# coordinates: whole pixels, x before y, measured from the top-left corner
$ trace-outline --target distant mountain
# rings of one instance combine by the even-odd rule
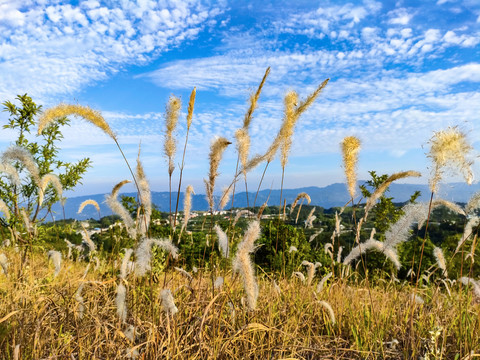
[[[328,208],[345,205],[349,200],[349,196],[345,184],[335,183],[324,187],[308,187],[293,189],[284,189],[282,193],[282,199],[286,199],[287,204],[291,204],[299,192],[306,192],[312,199],[312,205]],[[95,207],[87,206],[80,215],[76,213],[79,206],[84,200],[93,199],[100,205],[100,216],[112,215],[111,211],[104,202],[106,194],[96,194],[96,195],[72,197],[67,200],[65,206],[65,218],[75,218],[79,220],[99,217]],[[416,190],[421,191],[420,201],[428,201],[430,197],[430,191],[428,185],[414,184],[398,184],[392,183],[386,196],[393,197],[395,202],[406,202]],[[472,194],[480,190],[480,183],[469,186],[463,183],[444,184],[438,195],[444,199],[457,202],[467,202]],[[262,190],[258,194],[255,205],[260,207],[268,198],[268,205],[278,205],[280,198],[280,190]],[[152,201],[160,211],[169,212],[169,192],[152,192]],[[192,210],[208,210],[208,204],[204,195],[200,194],[192,196]],[[235,193],[234,202],[234,207],[247,207],[247,192]],[[63,210],[59,204],[55,204],[53,208],[57,219],[63,218]],[[251,207],[255,198],[255,193],[248,192],[248,203]],[[183,210],[184,193],[180,193],[179,210]],[[174,212],[176,201],[176,193],[172,193],[172,207]],[[124,193],[123,195],[136,197],[136,193]]]

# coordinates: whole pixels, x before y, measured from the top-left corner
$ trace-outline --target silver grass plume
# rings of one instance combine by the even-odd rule
[[[474,227],[479,225],[480,223],[480,218],[476,216],[472,216],[468,221],[466,225],[462,236],[457,245],[455,252],[455,254],[459,251],[461,247],[465,242],[468,238],[472,236]]]
[[[446,265],[446,261],[442,249],[438,247],[435,247],[433,251],[434,256],[436,260],[438,267],[442,270],[442,274],[446,277],[448,277],[448,275]]]
[[[322,228],[320,229],[309,237],[309,242],[312,242],[318,235],[322,233],[324,229]]]
[[[151,270],[151,266],[152,246],[155,245],[168,252],[173,256],[171,257],[177,258],[178,254],[178,249],[174,246],[170,240],[162,239],[161,240],[157,239],[144,238],[140,243],[135,251],[136,260],[135,263],[135,273],[137,277],[141,277]]]
[[[420,177],[421,173],[414,171],[407,171],[403,172],[396,173],[387,178],[387,180],[381,184],[367,200],[365,207],[365,214],[364,218],[366,219],[369,212],[372,209],[376,202],[383,194],[393,181],[404,178],[409,177]]]
[[[254,269],[249,255],[254,251],[254,244],[260,235],[260,225],[259,221],[252,221],[246,231],[242,241],[239,245],[233,262],[233,268],[234,272],[239,272],[243,280],[244,286],[247,296],[248,309],[255,310],[258,296],[258,286],[255,277]]]
[[[216,278],[214,283],[214,287],[215,289],[219,289],[223,286],[224,282],[224,278],[220,276]]]
[[[184,210],[183,208],[184,214],[184,220],[182,226],[181,233],[185,229],[187,225],[191,215],[192,198],[192,194],[195,194],[194,191],[193,187],[189,184],[186,189],[186,191],[184,201]]]
[[[401,267],[401,264],[398,258],[396,251],[390,247],[386,247],[384,243],[371,238],[364,243],[353,248],[348,256],[344,259],[343,264],[346,265],[350,265],[351,262],[356,259],[362,254],[369,250],[375,250],[382,253],[389,259],[393,262],[398,271]]]
[[[8,260],[5,254],[4,253],[0,253],[0,264],[2,273],[6,275],[8,274],[8,267],[9,265]]]
[[[333,276],[333,274],[334,273],[330,272],[328,274],[324,276],[318,284],[316,290],[317,293],[320,293],[323,289],[324,285],[329,278]]]
[[[127,290],[123,282],[125,280],[121,279],[117,287],[116,300],[117,314],[120,320],[124,323],[126,322],[127,315],[126,294]]]
[[[143,166],[140,160],[140,148],[137,159],[136,173],[136,177],[139,190],[139,196],[143,211],[140,215],[138,220],[139,222],[139,232],[141,236],[146,236],[150,222],[152,210],[152,202],[151,195],[150,186],[146,177]]]
[[[428,214],[428,204],[422,203],[418,203],[414,204],[408,204],[403,207],[402,210],[404,214],[398,221],[391,225],[385,233],[385,243],[384,241],[386,247],[394,248],[400,243],[407,241],[411,234],[410,232],[411,224],[418,223],[420,228],[424,222],[427,218]]]
[[[465,207],[465,213],[468,214],[474,214],[474,211],[478,208],[480,207],[480,191],[476,193],[469,199],[469,200],[466,206]]]
[[[131,182],[128,180],[124,180],[113,187],[111,194],[105,196],[107,205],[110,207],[113,212],[120,216],[123,221],[128,233],[134,240],[137,236],[137,234],[134,221],[129,213],[125,208],[118,200],[118,193],[122,186]]]
[[[319,301],[320,306],[321,305],[328,311],[331,323],[333,324],[331,325],[335,325],[335,317],[334,312],[330,304],[325,301]]]
[[[250,211],[246,209],[244,209],[237,212],[232,225],[234,227],[240,218],[241,217],[244,215],[249,215],[250,213]]]
[[[54,250],[50,250],[49,252],[48,250],[48,260],[49,258],[52,262],[55,268],[54,278],[55,277],[60,273],[61,267],[62,257],[60,252]]]
[[[0,200],[0,210],[4,215],[4,216],[8,221],[10,218],[10,211],[8,207],[5,202],[1,199]]]
[[[166,128],[164,148],[164,152],[169,162],[169,167],[168,172],[171,177],[175,167],[174,164],[174,160],[176,148],[176,141],[174,136],[174,132],[178,122],[178,119],[181,107],[181,100],[174,96],[170,96],[166,109],[165,119],[166,123]]]
[[[2,155],[2,162],[5,163],[13,161],[17,161],[21,162],[23,166],[27,169],[34,180],[35,183],[39,188],[41,183],[39,171],[38,166],[34,160],[33,156],[31,155],[29,151],[21,147],[17,146],[10,146]]]
[[[315,217],[317,216],[313,215],[316,209],[316,207],[313,207],[306,219],[305,222],[305,228],[312,228],[313,226],[313,221],[317,218]]]
[[[214,199],[213,197],[215,185],[216,180],[219,174],[218,172],[218,168],[224,152],[227,146],[231,144],[226,138],[220,137],[216,137],[212,142],[210,147],[209,160],[210,165],[209,170],[209,178],[204,180],[205,185],[206,189],[206,195],[208,203],[209,203],[210,211],[213,211],[214,207]]]
[[[224,258],[228,258],[229,256],[229,247],[227,234],[222,230],[218,224],[214,225],[214,229],[217,235],[218,239],[218,246],[221,253]]]
[[[416,294],[411,294],[411,301],[412,301],[418,305],[423,305],[424,303],[424,302],[423,298]]]
[[[58,119],[71,115],[78,116],[98,127],[116,142],[117,140],[116,136],[111,129],[99,111],[94,110],[86,106],[66,104],[59,104],[57,106],[47,109],[39,119],[38,122],[38,135],[40,135],[45,128],[52,122]]]
[[[125,254],[123,258],[122,263],[120,269],[120,279],[125,279],[127,276],[129,272],[129,266],[130,262],[129,261],[133,253],[133,249],[129,248],[130,249],[126,249]]]
[[[174,270],[178,272],[183,276],[185,277],[190,281],[194,280],[193,279],[192,275],[190,275],[187,271],[182,268],[176,267],[174,267]]]
[[[82,223],[81,225],[83,232],[81,233],[82,237],[82,245],[85,245],[88,249],[89,253],[93,253],[96,251],[96,247],[92,240],[91,239],[87,230]]]
[[[224,187],[222,190],[222,194],[219,206],[220,211],[221,210],[223,210],[228,203],[230,199],[233,188],[232,186],[227,186],[229,187]]]
[[[162,305],[163,309],[167,314],[172,315],[176,314],[178,311],[177,307],[175,305],[173,296],[170,290],[171,289],[165,289],[161,291],[161,297]]]
[[[270,66],[266,71],[262,80],[258,87],[256,92],[250,96],[249,103],[249,107],[246,113],[244,118],[243,127],[235,132],[235,136],[237,141],[237,149],[242,166],[244,175],[246,174],[246,169],[250,147],[250,137],[248,132],[249,128],[253,115],[253,113],[257,107],[258,100],[264,84],[268,75],[270,71]]]
[[[474,227],[479,225],[480,223],[480,218],[477,216],[472,216],[468,221],[463,231],[463,235],[462,236],[458,242],[457,247],[455,250],[455,254],[459,251],[463,244],[473,233],[473,229]]]
[[[315,275],[316,267],[317,269],[317,264],[314,264],[305,260],[303,261],[302,261],[301,265],[306,266],[307,266],[307,285],[311,285],[312,282]]]
[[[82,295],[83,287],[84,289],[85,282],[82,282],[78,288],[75,294],[75,300],[79,303],[77,311],[77,315],[79,319],[82,319],[83,317],[85,308],[84,299]]]
[[[63,189],[62,185],[58,176],[54,174],[45,174],[41,179],[40,181],[39,190],[38,202],[40,206],[42,205],[44,198],[45,192],[49,183],[51,183],[56,191],[59,198],[62,199]]]
[[[430,180],[430,188],[433,193],[437,192],[439,183],[443,175],[445,167],[450,166],[459,170],[462,172],[466,181],[469,186],[473,181],[473,173],[471,168],[472,162],[466,158],[473,148],[468,142],[465,134],[456,127],[449,127],[445,130],[435,132],[429,142],[431,146],[430,152],[427,156],[431,158],[433,163],[432,177]]]
[[[298,194],[291,206],[290,213],[292,213],[298,203],[299,200],[302,199],[306,199],[308,204],[312,203],[311,202],[311,199],[309,195],[307,193],[303,192],[302,192]]]
[[[76,246],[69,241],[69,240],[65,238],[64,240],[67,246],[68,251],[67,255],[67,259],[70,259],[72,255],[72,250],[75,249]]]
[[[7,162],[2,162],[4,161],[0,162],[0,171],[1,173],[5,173],[10,180],[12,184],[18,187],[21,185],[21,181],[18,173],[15,167],[9,163]]]
[[[81,203],[77,212],[77,214],[81,214],[84,209],[87,205],[91,205],[95,207],[98,213],[99,211],[100,213],[100,208],[98,203],[95,200],[91,199],[87,199]]]
[[[326,254],[330,256],[332,258],[333,258],[333,254],[332,252],[333,248],[333,244],[331,243],[326,243],[324,246],[324,250]]]
[[[26,211],[23,207],[20,209],[20,213],[22,217],[25,227],[25,228],[28,232],[32,232],[34,230],[32,224],[31,224],[29,216]]]
[[[329,79],[326,79],[318,88],[303,101],[298,104],[298,95],[294,90],[287,93],[284,100],[285,106],[285,116],[281,127],[278,133],[268,149],[263,155],[257,155],[250,159],[247,164],[241,171],[250,171],[264,161],[272,162],[279,148],[281,147],[281,164],[283,168],[286,165],[290,148],[292,142],[291,138],[293,134],[294,128],[299,118],[315,100],[323,89],[328,84]]]
[[[134,326],[133,325],[129,325],[127,329],[123,332],[125,336],[125,338],[129,340],[131,344],[134,344],[135,340],[135,333],[136,331]],[[130,348],[126,349],[126,353],[125,357],[128,359],[134,359],[139,358],[140,354],[137,348],[133,347],[134,348]]]
[[[461,283],[467,286],[470,284],[473,286],[474,294],[475,294],[476,298],[480,299],[480,282],[468,277],[461,277],[459,280]]]
[[[358,160],[358,154],[360,150],[360,146],[361,144],[359,139],[353,136],[348,136],[343,139],[341,145],[343,157],[343,161],[346,178],[347,182],[347,187],[352,200],[355,196],[356,189],[357,183],[356,168]]]
[[[343,249],[343,246],[339,246],[338,252],[337,255],[337,262],[340,263],[341,261],[341,257]]]
[[[300,272],[293,272],[292,276],[294,276],[300,279],[303,284],[305,284],[306,280],[304,274]]]
[[[458,205],[452,202],[442,199],[436,199],[432,201],[432,209],[440,206],[444,206],[455,213],[458,214],[465,216],[467,215],[464,209],[463,209]]]
[[[282,291],[281,290],[281,289],[278,284],[277,284],[275,280],[274,281],[273,283],[275,291],[278,294],[276,295],[280,295]]]

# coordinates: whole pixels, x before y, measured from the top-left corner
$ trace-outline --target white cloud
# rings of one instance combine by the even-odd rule
[[[30,1],[28,7],[16,7],[10,3],[0,4],[0,77],[2,81],[0,92],[0,98],[12,98],[15,94],[27,92],[41,101],[50,100],[58,94],[72,93],[95,81],[104,79],[117,71],[127,64],[141,64],[187,39],[195,38],[206,22],[221,11],[217,8],[208,9],[199,2],[177,3],[173,2],[163,3],[144,1],[136,5],[130,2],[123,2],[124,8],[118,8],[116,3],[108,1],[102,6],[96,1],[83,2],[78,6],[56,4],[44,8],[39,1]]]
[[[410,21],[413,18],[414,14],[408,12],[408,10],[404,8],[398,8],[390,12],[386,15],[389,17],[388,23],[392,24],[401,25],[407,25]]]

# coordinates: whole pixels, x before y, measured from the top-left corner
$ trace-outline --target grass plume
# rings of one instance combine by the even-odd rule
[[[221,137],[217,137],[212,143],[210,147],[209,160],[209,171],[208,180],[204,180],[205,183],[207,200],[209,204],[211,213],[213,212],[214,206],[214,199],[213,195],[215,186],[216,179],[218,176],[218,168],[224,152],[227,146],[232,143],[225,138]]]
[[[358,154],[360,150],[360,146],[361,144],[359,139],[353,136],[349,136],[344,138],[341,144],[343,159],[343,164],[346,177],[347,181],[347,185],[349,193],[352,199],[355,197],[356,189],[357,177],[356,172],[356,168],[358,160]]]
[[[95,200],[91,199],[87,199],[81,203],[78,209],[77,214],[81,214],[85,207],[88,205],[94,206],[98,213],[99,212],[100,214],[100,207],[98,203]]]
[[[57,106],[47,109],[39,119],[38,122],[38,129],[37,133],[40,135],[45,128],[52,122],[61,118],[72,115],[80,117],[86,120],[101,129],[106,134],[116,141],[117,139],[114,133],[99,111],[94,110],[87,106],[66,104],[59,104]]]
[[[466,158],[473,148],[468,142],[465,134],[458,129],[458,127],[449,127],[445,130],[435,132],[429,142],[431,146],[430,151],[427,156],[432,159],[433,165],[432,176],[430,180],[430,188],[433,193],[437,192],[438,188],[438,183],[442,180],[445,166],[450,166],[457,169],[462,172],[465,179],[468,184],[473,183],[473,174],[471,168],[472,162]]]
[[[131,182],[128,180],[123,180],[114,186],[112,190],[111,194],[105,196],[106,202],[112,211],[121,217],[127,230],[127,231],[132,238],[137,238],[137,233],[135,223],[132,217],[128,211],[118,200],[118,194],[120,189],[126,184]]]
[[[242,241],[238,246],[236,254],[233,263],[233,269],[235,272],[239,272],[243,280],[245,290],[247,297],[247,302],[249,310],[255,310],[259,291],[255,276],[255,272],[249,255],[253,252],[255,242],[260,235],[260,224],[257,220],[250,223],[250,224],[245,233]]]

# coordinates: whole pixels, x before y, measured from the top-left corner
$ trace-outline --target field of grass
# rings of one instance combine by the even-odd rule
[[[86,264],[65,260],[58,275],[54,278],[54,267],[47,257],[37,254],[21,265],[21,254],[10,250],[7,254],[10,262],[8,276],[2,275],[0,283],[0,345],[3,359],[21,358],[28,359],[106,359],[121,358],[136,351],[145,359],[165,358],[174,359],[319,359],[358,359],[363,358],[396,359],[405,358],[446,359],[463,358],[471,352],[478,355],[480,347],[480,304],[473,297],[471,289],[442,281],[419,287],[418,294],[424,302],[411,303],[414,286],[381,279],[367,284],[353,275],[329,278],[321,289],[316,289],[321,278],[317,276],[309,286],[296,278],[274,280],[266,273],[258,273],[259,293],[257,308],[251,312],[245,304],[245,296],[241,280],[229,271],[223,274],[198,270],[191,280],[176,271],[167,271],[154,279],[151,275],[139,280],[132,274],[126,277],[128,315],[124,324],[117,317],[116,294],[117,278],[113,263],[103,262],[95,270],[93,263],[85,277]],[[165,311],[160,293],[163,288],[171,288],[178,313]],[[212,282],[222,274],[225,279],[223,286],[215,288]],[[332,316],[320,300],[331,304]],[[77,292],[82,283],[84,287],[79,299]]]
[[[285,114],[281,128],[264,154],[250,157],[249,125],[269,68],[256,93],[252,94],[243,126],[234,133],[238,153],[237,170],[229,187],[221,192],[215,187],[223,152],[232,142],[220,136],[211,143],[205,190],[210,213],[190,223],[192,187],[181,183],[196,91],[192,91],[188,107],[186,135],[178,185],[172,183],[177,142],[174,132],[181,108],[180,99],[172,96],[167,104],[164,153],[169,165],[170,211],[165,217],[152,207],[150,188],[139,153],[134,171],[129,164],[115,134],[99,113],[85,106],[63,104],[45,111],[39,120],[38,133],[47,139],[44,148],[30,144],[22,134],[35,124],[33,115],[22,118],[28,111],[39,110],[26,95],[19,97],[27,108],[21,111],[10,103],[11,129],[21,128],[19,140],[1,156],[0,202],[2,247],[0,253],[0,359],[292,359],[470,359],[480,356],[480,289],[477,241],[479,223],[480,194],[475,194],[465,207],[436,197],[446,166],[460,173],[469,184],[474,180],[469,154],[472,149],[463,133],[455,127],[435,133],[430,140],[432,165],[430,182],[431,201],[417,204],[414,197],[400,209],[384,193],[395,180],[421,176],[416,170],[378,176],[373,171],[370,189],[363,187],[358,195],[356,170],[361,141],[350,135],[340,143],[347,186],[352,201],[325,217],[313,207],[306,207],[311,197],[302,192],[288,208],[282,197],[267,222],[261,220],[266,204],[257,204],[240,220],[241,211],[224,217],[214,214],[228,207],[236,185],[246,182],[248,172],[263,163],[265,173],[278,152],[282,169],[281,192],[295,124],[328,83],[328,79],[302,101],[294,90],[285,95]],[[59,127],[72,114],[83,118],[102,130],[116,143],[130,170],[139,196],[126,201],[118,198],[121,189],[129,180],[120,181],[106,198],[106,203],[123,221],[98,234],[83,223],[40,224],[40,209],[50,212],[52,204],[62,199],[63,188],[74,188],[90,163],[87,158],[74,165],[58,164],[54,141],[61,139]],[[171,199],[172,192],[179,192],[186,187],[183,211]],[[56,164],[68,168],[60,177],[49,170]],[[89,199],[80,206],[79,213],[86,206],[100,207]],[[434,211],[441,210],[450,217],[443,222]],[[304,213],[297,222],[304,202]]]

